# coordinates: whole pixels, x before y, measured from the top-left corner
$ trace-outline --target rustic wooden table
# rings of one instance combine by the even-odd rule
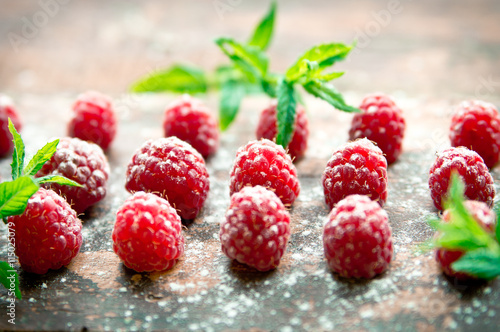
[[[68,267],[40,276],[20,272],[23,299],[16,302],[16,326],[9,325],[7,313],[0,315],[0,329],[47,330],[266,330],[280,331],[321,330],[402,330],[406,331],[467,330],[497,331],[500,324],[500,281],[462,285],[441,275],[431,253],[418,254],[418,245],[433,235],[425,220],[435,212],[427,187],[428,170],[438,150],[449,146],[447,134],[451,110],[463,99],[483,99],[500,105],[500,65],[499,4],[494,1],[358,1],[354,4],[346,1],[281,2],[275,39],[270,54],[274,71],[286,68],[303,50],[322,41],[359,39],[358,48],[347,61],[339,66],[348,73],[336,84],[352,104],[358,104],[366,93],[382,91],[393,95],[404,112],[408,123],[402,158],[389,169],[389,197],[386,206],[395,242],[395,258],[387,272],[371,281],[356,281],[339,278],[329,270],[323,256],[321,235],[327,212],[319,178],[333,150],[346,142],[351,116],[336,111],[322,101],[306,98],[312,135],[306,157],[297,163],[302,192],[292,208],[292,236],[282,263],[275,271],[260,274],[230,260],[221,253],[218,237],[219,224],[229,203],[228,174],[237,148],[253,138],[258,112],[270,103],[266,97],[247,98],[234,125],[222,135],[219,152],[207,162],[211,183],[210,195],[200,215],[184,229],[187,250],[173,270],[160,273],[136,273],[124,267],[112,250],[111,234],[117,209],[129,195],[124,188],[125,168],[134,151],[145,139],[162,137],[161,118],[165,106],[176,97],[172,95],[140,96],[125,93],[131,81],[151,70],[183,59],[209,69],[224,61],[211,41],[218,35],[232,35],[242,40],[267,7],[267,2],[222,1],[233,9],[220,13],[210,1],[162,2],[76,1],[58,5],[43,27],[15,51],[8,33],[22,34],[23,25],[44,9],[37,3],[0,1],[0,90],[12,95],[25,122],[22,134],[30,154],[52,136],[64,136],[72,102],[79,92],[93,88],[114,96],[119,118],[119,135],[107,155],[112,169],[106,198],[82,217],[84,242],[80,253]],[[0,227],[0,259],[6,260],[6,227]],[[0,160],[0,176],[9,178],[9,159]],[[213,110],[217,108],[217,93],[202,98]],[[0,290],[0,307],[6,308],[8,299],[6,290]],[[492,170],[498,192],[500,177],[498,167]],[[392,11],[392,3],[398,3],[399,11]]]

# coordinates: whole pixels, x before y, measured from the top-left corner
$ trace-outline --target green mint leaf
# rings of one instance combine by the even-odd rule
[[[174,65],[168,69],[155,72],[139,80],[131,87],[131,91],[140,93],[145,92],[163,92],[168,91],[176,93],[204,93],[207,91],[208,85],[205,74],[202,69],[184,65]]]
[[[38,151],[28,163],[28,164],[24,169],[23,173],[26,175],[34,176],[53,155],[56,151],[57,146],[59,142],[59,139],[57,139],[48,143]]]
[[[500,275],[500,252],[493,252],[485,248],[479,249],[467,252],[458,260],[453,263],[451,267],[455,270],[468,273],[479,278],[490,280]]]
[[[322,81],[315,79],[303,85],[304,89],[311,94],[315,96],[324,100],[329,103],[337,109],[346,112],[353,113],[357,113],[361,112],[359,109],[352,106],[346,104],[342,96],[332,85]]]
[[[500,217],[500,202],[496,202],[493,208],[493,210],[496,216],[496,226],[495,233],[497,242],[499,242],[500,244],[500,220],[499,215]]]
[[[19,286],[19,277],[17,273],[9,263],[4,261],[0,261],[0,281],[5,288],[9,291],[8,295],[10,296],[15,295],[18,299],[22,299],[22,297]]]
[[[237,81],[232,80],[228,80],[222,84],[220,94],[219,121],[221,130],[226,130],[235,118],[239,109],[242,100],[244,96],[246,91],[246,87],[241,83]]]
[[[48,175],[43,177],[35,178],[34,180],[37,184],[50,183],[54,183],[62,185],[67,185],[71,186],[82,187],[83,186],[79,183],[60,175]]]
[[[248,45],[255,46],[263,50],[267,49],[272,37],[274,26],[275,17],[276,11],[276,1],[272,1],[271,6],[268,12],[262,19],[257,26],[253,34],[248,43]]]
[[[13,151],[13,157],[11,165],[12,171],[12,179],[14,180],[21,176],[24,165],[25,151],[25,147],[21,137],[17,131],[9,117],[8,124],[9,130],[13,137],[14,148]]]
[[[496,231],[495,229],[496,238],[497,242],[499,242],[500,244],[500,224],[498,219],[497,217]]]
[[[333,73],[323,74],[319,74],[314,77],[315,78],[322,81],[328,82],[332,80],[340,77],[344,75],[344,72],[331,72]]]
[[[296,101],[295,90],[293,84],[286,81],[285,79],[281,79],[278,84],[276,92],[277,96],[277,128],[276,143],[283,146],[285,148],[287,147],[292,137],[297,103]]]
[[[306,52],[290,67],[286,73],[286,79],[291,82],[295,82],[305,75],[311,70],[307,63],[316,62],[317,64],[317,71],[320,72],[337,61],[343,60],[347,56],[354,46],[354,44],[350,45],[346,45],[341,43],[332,43],[328,44],[324,44],[313,47]]]
[[[26,208],[28,200],[38,190],[39,186],[35,183],[31,177],[27,176],[21,176],[14,180],[0,183],[0,218],[5,218],[9,216],[22,214]]]
[[[269,61],[265,53],[257,47],[248,45],[241,44],[230,38],[218,38],[215,42],[221,49],[231,60],[247,77],[252,82],[259,82],[267,75],[268,63]]]

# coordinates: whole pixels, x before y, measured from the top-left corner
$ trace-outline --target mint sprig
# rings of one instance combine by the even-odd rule
[[[220,90],[219,117],[220,130],[226,130],[235,118],[245,95],[273,91],[273,86],[267,85],[261,81],[262,74],[267,71],[267,62],[265,54],[258,52],[268,48],[272,39],[277,8],[276,1],[273,0],[268,11],[255,27],[252,34],[246,43],[241,43],[228,39],[220,39],[221,47],[226,48],[227,54],[232,60],[231,64],[218,66],[213,74],[206,72],[202,69],[194,66],[182,64],[176,64],[166,69],[155,71],[140,79],[131,86],[131,91],[136,93],[153,92],[157,93],[162,92],[201,94],[214,90]],[[256,67],[261,73],[254,72]],[[252,65],[247,65],[248,60]]]
[[[293,132],[293,125],[295,121],[295,117],[297,102],[296,93],[293,84],[282,78],[278,84],[277,90],[277,130],[276,143],[286,147],[291,139]]]
[[[39,178],[35,178],[36,173],[40,170],[47,161],[51,159],[56,150],[59,140],[55,140],[46,144],[31,158],[25,167],[25,146],[21,137],[9,117],[8,122],[9,130],[13,137],[13,156],[11,166],[12,180],[0,183],[0,218],[8,225],[7,217],[22,214],[26,209],[28,201],[38,190],[43,183],[56,183],[64,185],[81,186],[80,184],[63,176],[55,175],[51,175]],[[13,293],[17,298],[21,299],[21,294],[19,288],[19,277],[9,262],[0,261],[0,282],[11,292],[11,284],[14,283],[16,289]]]
[[[162,92],[169,91],[177,93],[189,93],[194,94],[207,92],[209,84],[207,77],[203,70],[200,69],[193,66],[183,65],[175,65],[170,68],[163,70],[157,71],[139,80],[131,86],[131,91],[139,93],[146,92]]]
[[[455,270],[460,272],[464,272],[476,277],[489,280],[493,279],[500,275],[500,258],[499,227],[497,222],[495,233],[488,232],[475,221],[473,217],[464,205],[464,186],[458,175],[454,173],[452,176],[448,197],[443,206],[450,212],[450,222],[443,222],[436,218],[429,220],[430,225],[438,231],[439,235],[434,241],[434,247],[465,251],[465,254],[458,260],[453,263],[451,267]]]
[[[242,45],[229,38],[218,38],[216,43],[235,65],[249,80],[260,83],[264,92],[273,98],[277,98],[277,120],[278,124],[276,142],[286,148],[292,137],[296,103],[302,99],[297,89],[300,85],[310,94],[324,100],[339,110],[346,112],[361,112],[357,108],[347,104],[341,94],[329,82],[334,79],[342,76],[344,72],[324,72],[331,66],[346,57],[356,44],[348,45],[340,43],[323,44],[315,46],[308,50],[291,65],[284,75],[273,74],[268,72],[269,63],[266,55],[262,50],[248,45]]]
[[[12,179],[15,180],[22,175],[24,165],[25,151],[25,147],[21,137],[17,131],[9,117],[8,122],[8,126],[9,130],[13,137],[14,146],[13,155],[11,166],[12,172]]]

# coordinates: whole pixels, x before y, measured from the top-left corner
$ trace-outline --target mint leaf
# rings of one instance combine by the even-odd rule
[[[291,82],[295,82],[306,74],[310,69],[307,64],[307,62],[315,62],[317,66],[317,71],[320,72],[337,61],[342,60],[347,56],[354,46],[354,44],[350,45],[346,45],[341,43],[331,43],[329,44],[324,44],[313,47],[306,52],[290,67],[286,73],[286,79]]]
[[[71,186],[82,187],[83,186],[79,183],[60,175],[48,175],[43,177],[35,178],[34,180],[37,184],[50,183],[54,183],[62,185],[67,185]]]
[[[323,74],[319,74],[314,77],[314,78],[318,78],[316,79],[327,82],[340,77],[344,75],[344,72],[331,72],[333,73]]]
[[[253,34],[248,43],[248,45],[255,46],[263,50],[267,49],[272,37],[274,26],[275,17],[276,9],[276,1],[272,1],[270,9],[266,15],[260,22],[257,26]]]
[[[464,204],[464,185],[461,179],[455,171],[452,174],[447,198],[444,204],[445,209],[449,210],[451,223],[441,223],[438,227],[442,234],[438,239],[438,243],[443,247],[451,249],[473,250],[478,248],[495,246],[494,240],[492,236],[478,224],[466,208]],[[497,242],[496,247],[499,247]]]
[[[226,130],[235,118],[239,109],[242,100],[245,94],[245,86],[237,81],[232,80],[228,80],[222,84],[221,88],[220,97],[219,120],[221,130]]]
[[[496,231],[495,231],[497,243],[498,241],[500,244],[500,224],[498,219],[497,217]]]
[[[454,262],[451,266],[454,270],[468,273],[479,278],[490,280],[500,275],[500,254],[484,248],[467,252],[458,260]]]
[[[198,68],[184,65],[174,65],[168,69],[155,72],[141,79],[132,86],[132,92],[163,92],[168,91],[178,93],[206,93],[208,84],[204,71]]]
[[[21,176],[24,165],[25,151],[25,147],[21,137],[17,131],[9,117],[8,124],[9,130],[13,137],[14,148],[13,153],[13,159],[11,164],[12,172],[12,179],[14,180]]]
[[[23,173],[26,175],[34,176],[43,166],[47,161],[51,159],[56,150],[57,146],[59,142],[59,139],[57,139],[48,143],[43,147],[37,151],[37,152],[29,162],[27,166],[24,169]]]
[[[28,199],[39,189],[39,187],[30,176],[21,176],[14,180],[0,183],[0,218],[5,218],[9,216],[22,214],[26,208]]]
[[[281,79],[278,84],[276,92],[277,94],[277,128],[276,143],[282,145],[286,149],[292,137],[295,118],[296,107],[297,105],[295,94],[295,90],[292,83],[287,82],[285,79]]]
[[[258,47],[241,44],[230,38],[218,38],[215,42],[237,67],[242,70],[250,81],[259,83],[267,75],[268,63],[268,59],[266,54],[261,51]]]
[[[9,296],[14,295],[19,299],[23,299],[19,287],[19,277],[16,271],[12,268],[10,264],[4,261],[0,261],[0,281],[5,288],[9,291]]]
[[[303,85],[304,89],[311,94],[326,101],[339,110],[351,113],[357,113],[361,112],[359,109],[352,106],[347,105],[344,100],[342,95],[330,84],[321,81],[314,78],[313,80]]]
[[[468,273],[479,278],[488,279],[493,279],[500,274],[500,245],[494,235],[488,232],[477,222],[466,208],[464,204],[464,185],[459,175],[453,171],[447,197],[443,205],[450,215],[449,222],[431,220],[430,223],[437,229],[439,236],[434,242],[435,247],[440,247],[453,250],[459,249],[465,251],[465,254],[457,261],[452,264],[452,268],[459,271]]]

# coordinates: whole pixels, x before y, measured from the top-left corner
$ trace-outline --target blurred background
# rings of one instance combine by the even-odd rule
[[[12,94],[75,94],[90,89],[96,89],[116,97],[127,92],[132,82],[154,70],[179,62],[192,64],[210,71],[226,60],[212,41],[218,36],[230,36],[242,41],[248,38],[253,28],[269,7],[269,1],[232,0],[140,1],[55,0],[23,1],[0,0],[0,91]],[[346,71],[346,75],[334,83],[342,91],[354,91],[362,95],[371,92],[403,93],[410,97],[424,96],[447,99],[479,98],[498,103],[500,85],[500,2],[495,0],[468,1],[464,0],[422,1],[400,0],[362,1],[332,0],[317,1],[291,0],[278,2],[277,20],[274,37],[269,52],[272,70],[282,72],[305,50],[318,43],[337,41],[348,43],[357,38],[358,46],[346,62],[339,64],[338,68]]]

